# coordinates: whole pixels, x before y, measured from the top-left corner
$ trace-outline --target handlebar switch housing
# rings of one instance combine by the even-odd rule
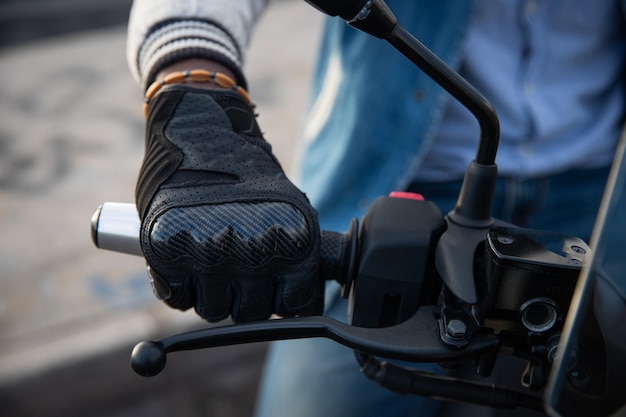
[[[375,328],[386,327],[400,323],[411,317],[419,306],[429,303],[438,290],[433,258],[434,246],[444,227],[443,217],[438,207],[432,202],[401,198],[379,197],[362,220],[359,232],[359,268],[350,290],[349,303],[349,315],[353,326]]]

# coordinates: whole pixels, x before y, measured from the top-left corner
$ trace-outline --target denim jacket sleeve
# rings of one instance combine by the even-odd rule
[[[127,43],[127,59],[131,72],[136,80],[146,88],[161,68],[177,60],[193,57],[204,57],[220,62],[233,70],[240,78],[239,83],[246,84],[240,71],[252,29],[257,19],[265,7],[267,0],[134,0],[129,17]]]

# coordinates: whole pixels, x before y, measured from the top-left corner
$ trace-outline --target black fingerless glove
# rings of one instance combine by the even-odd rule
[[[318,276],[320,233],[316,213],[304,195],[286,177],[259,129],[252,110],[235,91],[223,90],[204,90],[182,85],[165,86],[151,102],[147,122],[146,149],[136,188],[136,202],[141,221],[141,246],[151,274],[155,292],[171,306],[183,310],[193,307],[200,316],[210,321],[219,321],[231,315],[237,321],[248,321],[268,318],[273,313],[283,316],[320,314],[323,300],[322,282]]]

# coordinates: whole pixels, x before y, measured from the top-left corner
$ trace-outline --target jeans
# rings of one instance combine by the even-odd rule
[[[416,396],[395,394],[379,386],[362,375],[350,349],[325,339],[304,339],[302,340],[274,342],[270,348],[257,404],[256,417],[357,417],[382,416],[389,417],[412,416],[427,417],[436,415],[440,405],[438,401]],[[603,192],[609,168],[587,170],[574,170],[548,177],[524,180],[509,178],[500,178],[496,185],[493,204],[492,216],[524,227],[552,231],[580,237],[588,243]],[[426,199],[437,203],[444,214],[453,209],[462,181],[441,183],[413,183],[408,191],[420,192]],[[346,301],[339,297],[329,296],[326,315],[346,322]],[[420,369],[435,370],[436,364],[420,365]]]

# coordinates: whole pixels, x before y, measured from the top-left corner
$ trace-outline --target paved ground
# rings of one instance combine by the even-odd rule
[[[138,341],[205,325],[191,313],[174,312],[153,299],[141,258],[95,250],[89,238],[90,214],[103,201],[132,201],[134,182],[143,151],[143,126],[140,91],[131,78],[124,59],[125,27],[116,26],[77,32],[0,49],[0,251],[0,402],[3,416],[159,416],[174,415],[249,416],[264,351],[264,345],[232,347],[173,356],[163,374],[155,379],[143,379],[132,374],[127,363],[131,347]],[[278,2],[271,6],[257,31],[247,65],[252,94],[260,113],[260,123],[288,171],[292,173],[298,133],[301,124],[320,15],[303,2]]]
[[[69,33],[84,30],[90,30],[96,28],[109,27],[114,24],[122,24],[127,21],[128,10],[133,0],[110,0],[98,2],[92,1],[68,0],[27,0],[0,0],[0,46],[5,46],[28,42],[46,37]]]

